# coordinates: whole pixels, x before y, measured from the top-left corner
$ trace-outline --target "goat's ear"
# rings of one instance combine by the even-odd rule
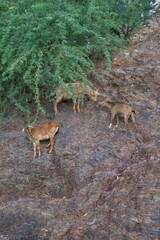
[[[29,125],[27,126],[30,128],[35,128],[33,126]]]
[[[100,94],[99,91],[96,90],[95,92],[97,96],[101,96],[101,92]]]

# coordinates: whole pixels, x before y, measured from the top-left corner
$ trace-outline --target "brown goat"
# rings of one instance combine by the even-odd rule
[[[73,101],[73,111],[79,113],[80,111],[80,101],[84,94],[88,95],[91,99],[93,101],[97,101],[97,96],[98,98],[99,92],[96,90],[94,90],[88,86],[85,86],[80,83],[68,83],[63,87],[59,87],[56,92],[56,98],[57,98],[54,102],[54,111],[56,116],[58,112],[57,107],[58,103],[62,101],[63,100],[72,99]]]
[[[40,149],[40,142],[41,140],[45,140],[50,139],[50,143],[46,146],[48,147],[50,146],[49,154],[50,153],[51,153],[53,149],[54,141],[54,137],[56,133],[58,130],[58,126],[52,121],[48,122],[46,122],[42,124],[35,126],[30,126],[28,125],[24,126],[23,130],[22,131],[27,133],[30,139],[33,143],[34,149],[34,159],[36,156],[36,149],[38,149],[38,156],[40,157],[41,154]]]
[[[98,103],[101,104],[99,105],[105,106],[109,108],[111,112],[111,118],[109,126],[109,128],[111,128],[114,117],[117,115],[117,125],[115,126],[118,126],[119,122],[119,115],[123,115],[125,123],[125,130],[128,130],[128,120],[131,115],[131,118],[134,125],[135,130],[137,128],[136,123],[135,112],[133,108],[127,104],[115,102],[116,103],[108,101],[108,99],[105,99]]]

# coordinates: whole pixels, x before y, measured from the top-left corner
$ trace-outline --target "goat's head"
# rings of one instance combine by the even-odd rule
[[[98,105],[105,106],[107,102],[110,102],[108,98],[106,98],[104,99],[98,103],[100,104]]]
[[[97,101],[97,99],[100,94],[97,90],[92,90],[91,94],[90,95],[92,101]]]
[[[30,135],[31,134],[31,130],[33,127],[29,125],[25,125],[22,130],[22,132],[24,132]]]

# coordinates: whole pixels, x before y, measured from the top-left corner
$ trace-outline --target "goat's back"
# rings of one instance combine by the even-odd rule
[[[58,96],[63,96],[63,98],[72,98],[74,96],[79,97],[83,92],[83,88],[81,84],[79,83],[67,83],[63,86],[61,86],[57,89],[56,94]]]
[[[116,111],[115,112],[124,114],[125,113],[132,113],[130,112],[134,111],[132,107],[127,104],[121,103],[115,103],[112,107],[112,111]]]
[[[97,95],[98,97],[98,91],[94,91],[92,88],[87,85],[84,85],[78,82],[76,83],[67,83],[63,86],[61,86],[57,89],[56,94],[60,96],[61,95],[68,96],[68,97],[73,95],[78,97],[82,95],[83,94],[87,94],[92,96],[93,95]]]
[[[33,127],[32,129],[32,133],[41,133],[42,135],[45,134],[49,133],[53,133],[58,130],[58,127],[56,123],[52,121],[48,121],[50,122],[46,122]]]
[[[46,122],[35,126],[25,126],[23,131],[25,131],[29,136],[30,137],[34,140],[41,140],[50,138],[50,136],[54,137],[54,136],[58,130],[58,127],[56,123],[52,121],[48,121],[50,122]]]

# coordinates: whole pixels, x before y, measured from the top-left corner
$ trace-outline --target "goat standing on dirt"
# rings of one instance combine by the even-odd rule
[[[72,99],[74,104],[73,107],[73,111],[79,113],[80,111],[80,101],[84,95],[85,94],[86,94],[90,97],[92,101],[97,101],[97,96],[98,98],[99,92],[96,90],[94,90],[88,86],[83,85],[80,83],[68,83],[63,87],[59,87],[56,92],[56,98],[57,98],[54,102],[54,111],[56,116],[58,112],[57,107],[58,103],[62,101],[63,100]]]
[[[30,126],[28,125],[24,126],[23,130],[22,131],[27,133],[30,139],[33,143],[34,149],[34,159],[36,156],[36,149],[38,149],[38,156],[40,157],[41,154],[40,149],[40,142],[41,140],[45,140],[50,139],[50,143],[46,146],[48,147],[50,146],[49,154],[50,153],[51,153],[53,149],[54,141],[54,137],[56,133],[58,130],[58,126],[52,121],[48,122],[46,122],[42,124],[35,126]]]
[[[122,103],[112,102],[108,101],[108,99],[105,99],[98,103],[101,104],[99,105],[105,106],[109,108],[111,112],[111,118],[109,126],[109,128],[111,128],[114,117],[117,115],[117,125],[115,126],[118,126],[119,122],[119,115],[117,114],[123,115],[125,123],[125,129],[127,132],[128,128],[128,120],[131,115],[131,118],[134,125],[135,130],[137,128],[136,123],[135,112],[133,108],[127,104]]]

